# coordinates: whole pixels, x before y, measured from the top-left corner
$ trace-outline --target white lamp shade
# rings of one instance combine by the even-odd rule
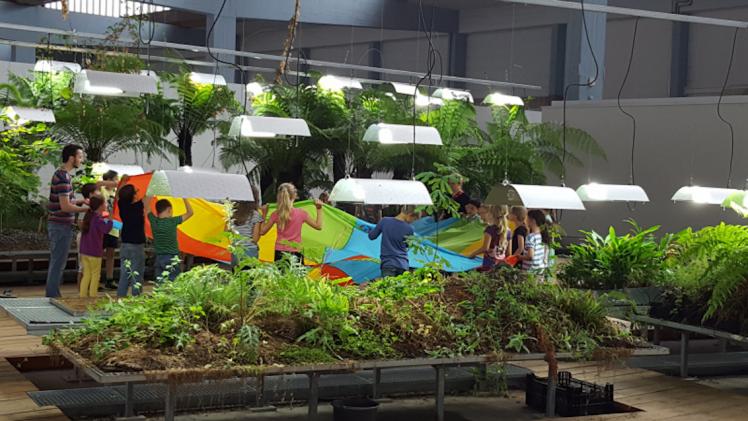
[[[589,183],[579,187],[576,192],[582,201],[614,201],[637,202],[649,202],[647,194],[639,185],[600,184],[596,183]]]
[[[70,71],[74,73],[79,73],[81,70],[81,66],[76,63],[59,61],[49,60],[38,60],[35,64],[33,71],[38,72],[51,72]]]
[[[388,82],[389,85],[391,85],[395,92],[399,94],[407,95],[411,96],[415,96],[417,93],[416,85],[394,82]]]
[[[183,198],[201,198],[207,200],[219,201],[223,200],[252,201],[253,197],[249,181],[245,175],[204,172],[189,172],[168,170],[155,171],[149,186],[147,195],[167,196]]]
[[[338,181],[331,191],[330,198],[331,202],[343,202],[376,205],[433,205],[431,198],[425,185],[419,181],[405,180],[345,178]]]
[[[435,97],[423,95],[419,93],[416,93],[415,98],[415,105],[418,107],[423,107],[434,106],[438,107],[443,105],[443,100]]]
[[[251,96],[255,96],[259,95],[263,93],[265,89],[260,83],[256,82],[251,82],[246,85],[246,92]]]
[[[520,97],[503,94],[498,92],[495,92],[490,94],[484,99],[484,103],[497,106],[524,106],[524,102]]]
[[[439,98],[446,100],[456,100],[465,101],[473,103],[474,101],[472,94],[468,91],[464,90],[460,90],[445,88],[439,88],[434,92],[433,96]]]
[[[212,168],[206,168],[187,166],[181,166],[179,167],[178,167],[177,171],[189,173],[221,173],[217,170]]]
[[[31,122],[46,122],[53,123],[56,121],[52,110],[12,106],[8,106],[3,109],[1,114],[6,116],[15,122],[11,124],[22,125]]]
[[[363,89],[360,81],[352,78],[334,76],[332,75],[325,75],[319,79],[318,84],[322,89],[329,90],[358,89],[357,90]]]
[[[574,190],[568,187],[537,185],[529,185],[510,184],[496,186],[490,191],[484,203],[495,205],[522,206],[532,209],[550,209],[583,210],[585,209],[584,205]]]
[[[414,127],[415,129],[415,143],[425,145],[442,145],[442,140],[440,134],[435,128],[426,126],[417,126],[380,123],[370,125],[364,135],[363,141],[378,142],[384,144],[412,144],[414,141]]]
[[[683,186],[672,196],[671,200],[676,201],[688,201],[703,204],[722,205],[725,200],[732,194],[739,192],[739,190],[734,189],[694,186]]]
[[[307,137],[311,135],[308,125],[304,119],[257,116],[242,115],[233,118],[229,132],[229,136],[236,137],[253,137],[270,138],[278,136],[303,136]]]
[[[208,84],[220,86],[226,86],[227,84],[224,77],[219,74],[206,73],[192,72],[190,74],[190,79],[193,83],[198,84]]]
[[[138,73],[141,75],[149,77],[153,79],[157,82],[161,81],[158,75],[155,71],[151,70],[142,70]]]
[[[141,166],[135,165],[114,164],[104,163],[94,163],[92,166],[92,171],[94,175],[98,175],[100,176],[110,170],[115,170],[120,178],[124,175],[132,176],[144,174],[145,172]]]
[[[158,93],[157,82],[153,77],[141,74],[132,74],[87,70],[83,70],[75,76],[74,93],[95,95],[112,96],[138,96],[141,94],[154,94]]]

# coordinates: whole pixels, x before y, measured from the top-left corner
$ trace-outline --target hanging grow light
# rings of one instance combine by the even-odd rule
[[[491,105],[498,106],[524,106],[524,102],[521,97],[515,96],[507,95],[497,92],[495,92],[490,94],[484,99],[484,103]]]
[[[748,191],[740,190],[731,194],[723,201],[722,205],[723,207],[732,209],[744,218],[748,218]]]
[[[579,187],[576,192],[582,201],[614,201],[637,202],[649,202],[648,196],[641,186],[635,185],[601,184],[595,183],[589,183]]]
[[[240,137],[272,138],[278,136],[302,136],[307,137],[311,135],[308,125],[304,119],[257,116],[242,115],[234,117],[229,132],[229,136]]]
[[[81,67],[78,63],[49,60],[38,60],[35,64],[33,71],[38,72],[43,72],[48,73],[53,72],[70,71],[74,73],[78,73],[81,72]]]
[[[384,144],[410,144],[414,143],[414,128],[415,130],[415,143],[426,145],[442,145],[442,140],[438,131],[433,127],[379,123],[370,125],[364,135],[363,140],[365,141],[376,142]]]
[[[362,89],[362,85],[360,81],[352,78],[347,78],[330,75],[327,75],[320,78],[318,82],[319,87],[326,90],[339,91],[345,89],[355,89],[360,90]]]
[[[331,192],[330,197],[331,202],[338,202],[355,203],[369,205],[433,205],[431,197],[425,185],[419,181],[411,180],[369,179],[347,178],[337,181]]]
[[[434,92],[433,97],[440,98],[446,100],[456,100],[469,102],[474,103],[473,95],[468,91],[464,90],[460,90],[445,88],[439,88]]]
[[[157,82],[153,77],[141,74],[129,74],[88,70],[84,70],[76,75],[74,86],[74,93],[107,96],[138,96],[141,94],[158,94]]]
[[[504,183],[493,187],[487,197],[484,203],[494,205],[522,206],[532,209],[554,209],[577,210],[585,210],[584,205],[574,190],[567,187],[539,185],[525,185]]]
[[[701,204],[722,205],[729,196],[740,191],[736,189],[722,188],[691,186],[683,186],[672,196],[671,200],[676,201],[689,201]]]
[[[100,176],[106,173],[107,171],[112,170],[116,171],[119,177],[122,177],[123,175],[134,176],[144,174],[145,172],[141,166],[135,165],[112,164],[100,162],[101,163],[94,163],[92,166],[92,173],[95,175]]]
[[[155,71],[151,70],[142,70],[138,73],[141,75],[149,77],[159,83],[160,79]]]
[[[430,96],[423,95],[419,93],[416,93],[415,98],[415,105],[418,107],[424,107],[433,106],[437,107],[443,105],[443,99],[437,98]]]
[[[1,114],[7,116],[11,121],[13,126],[21,126],[29,122],[46,122],[53,123],[56,121],[52,110],[12,106],[8,106],[3,109]]]
[[[251,82],[246,85],[246,92],[251,96],[257,96],[261,94],[265,91],[265,89],[260,83],[256,82]]]
[[[416,96],[418,93],[416,85],[394,82],[388,82],[392,87],[396,93],[406,95],[412,96]]]
[[[209,84],[217,86],[226,86],[227,84],[224,77],[219,74],[207,73],[191,72],[189,77],[192,82],[196,84]]]
[[[183,198],[199,198],[216,201],[224,200],[249,201],[254,200],[249,181],[246,176],[237,174],[216,173],[208,172],[191,172],[168,170],[161,170],[154,172],[147,191],[147,195],[164,196]]]

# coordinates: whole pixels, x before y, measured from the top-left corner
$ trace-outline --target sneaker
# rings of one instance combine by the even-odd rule
[[[110,290],[117,290],[118,286],[117,285],[113,280],[110,280],[105,283],[105,289]]]

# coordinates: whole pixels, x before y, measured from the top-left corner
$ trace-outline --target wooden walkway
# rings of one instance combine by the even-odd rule
[[[648,370],[615,366],[604,366],[596,362],[584,362],[580,363],[561,363],[558,369],[572,372],[573,377],[600,384],[613,383],[615,387],[615,397],[616,401],[641,410],[640,412],[613,414],[597,416],[558,418],[565,420],[595,421],[600,420],[622,420],[626,419],[659,421],[666,420],[691,421],[748,419],[748,396],[727,392],[676,377],[672,377]],[[539,376],[547,376],[547,365],[541,361],[515,364],[532,370]]]

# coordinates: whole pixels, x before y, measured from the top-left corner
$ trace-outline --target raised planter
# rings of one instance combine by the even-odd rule
[[[595,415],[610,413],[615,410],[614,393],[614,386],[608,383],[603,386],[572,378],[571,372],[561,371],[558,375],[558,379],[556,387],[555,406],[557,414],[565,417]],[[526,394],[526,405],[537,410],[546,410],[548,379],[538,377],[531,373],[527,375]]]

